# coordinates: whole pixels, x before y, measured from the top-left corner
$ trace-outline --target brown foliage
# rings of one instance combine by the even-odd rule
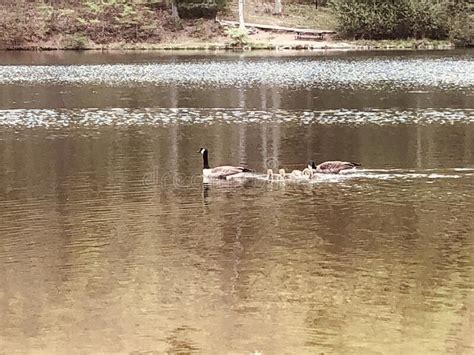
[[[23,0],[23,1],[9,3],[5,2],[0,3],[0,46],[5,48],[30,47],[55,38],[64,38],[71,43],[76,42],[79,38],[81,43],[91,41],[98,44],[103,44],[115,42],[159,42],[168,23],[172,22],[167,11],[159,7],[153,6],[148,6],[148,2],[138,0],[134,1],[118,0],[74,2],[57,1],[31,2]]]
[[[41,9],[30,3],[20,3],[14,4],[2,5],[0,8],[0,47],[18,47],[27,42],[35,42],[43,40],[48,36],[48,28],[45,15],[41,10]]]

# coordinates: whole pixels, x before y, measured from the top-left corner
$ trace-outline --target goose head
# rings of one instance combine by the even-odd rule
[[[317,168],[317,167],[314,160],[310,160],[308,163],[307,167],[309,168],[307,169],[312,169],[316,170]]]
[[[285,179],[286,175],[285,171],[282,167],[282,169],[279,169],[279,174],[282,179]]]
[[[201,153],[203,160],[203,169],[210,169],[208,158],[208,152],[207,148],[200,148],[198,151],[198,153]]]

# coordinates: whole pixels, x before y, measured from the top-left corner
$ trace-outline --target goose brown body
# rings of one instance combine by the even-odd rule
[[[210,178],[217,178],[224,179],[231,176],[242,173],[252,171],[243,167],[225,166],[220,166],[218,167],[207,169],[203,169],[203,175]]]
[[[312,169],[318,173],[337,174],[345,170],[353,169],[357,167],[361,166],[361,164],[352,162],[344,161],[327,161],[320,164],[316,165],[314,161],[310,161],[307,167]]]
[[[208,150],[205,148],[201,148],[198,152],[202,154],[203,158],[203,176],[207,178],[222,179],[227,179],[232,177],[236,177],[238,174],[246,172],[251,172],[251,170],[244,167],[238,166],[220,166],[212,168],[209,165],[208,154]]]

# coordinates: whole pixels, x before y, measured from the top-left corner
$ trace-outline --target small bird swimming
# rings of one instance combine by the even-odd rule
[[[279,173],[278,174],[274,173],[272,169],[268,169],[267,172],[267,179],[272,181],[275,180],[291,180],[289,179],[298,180],[309,180],[314,177],[313,176],[313,170],[308,168],[306,168],[302,171],[297,170],[293,170],[290,174],[286,174],[286,173],[284,169],[279,169]]]
[[[268,169],[267,172],[267,179],[271,181],[278,180],[286,180],[284,179],[288,177],[287,176],[284,169],[279,169],[279,173],[273,173],[273,171],[272,169]]]

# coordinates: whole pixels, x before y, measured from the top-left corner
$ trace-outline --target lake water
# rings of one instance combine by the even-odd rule
[[[329,354],[474,354],[474,51],[425,52],[254,52],[250,53],[58,52],[0,52],[0,353],[78,353]],[[339,159],[361,162],[363,168],[351,174],[320,177],[310,183],[268,182],[262,177],[268,168],[302,169],[310,158],[319,161]],[[211,165],[244,164],[257,172],[257,180],[202,183],[202,159],[197,149],[208,147]]]

